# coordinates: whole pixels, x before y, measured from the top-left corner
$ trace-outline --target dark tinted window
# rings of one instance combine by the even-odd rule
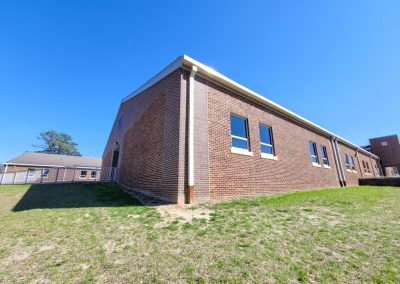
[[[248,128],[247,119],[242,118],[231,114],[230,118],[231,122],[231,127],[232,147],[233,147],[245,149],[249,150],[248,135]]]
[[[327,154],[327,150],[325,146],[321,145],[320,148],[321,155],[323,164],[327,166],[329,166],[329,162]]]
[[[317,150],[316,145],[315,143],[310,141],[309,144],[309,149],[311,157],[313,163],[319,163],[318,158]]]
[[[261,152],[263,153],[270,154],[274,154],[273,144],[272,139],[272,129],[269,127],[264,125],[260,125],[259,128],[260,134]]]

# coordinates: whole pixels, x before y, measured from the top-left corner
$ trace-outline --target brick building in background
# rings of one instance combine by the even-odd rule
[[[21,183],[45,183],[68,182],[92,182],[100,180],[101,166],[101,158],[97,158],[77,156],[72,156],[62,155],[31,152],[26,152],[4,163],[3,172],[0,172],[0,184]]]
[[[117,167],[117,182],[126,187],[175,203],[198,202],[243,196],[261,195],[270,193],[353,185],[358,185],[358,178],[376,176],[378,172],[378,157],[346,140],[328,131],[237,83],[188,56],[181,56],[122,101],[103,154],[103,167]]]
[[[367,146],[372,153],[380,157],[381,165],[384,171],[385,176],[399,176],[400,170],[400,141],[398,135],[391,135],[387,136],[369,139],[370,145]]]

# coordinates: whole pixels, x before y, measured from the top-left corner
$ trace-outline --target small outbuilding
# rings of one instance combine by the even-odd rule
[[[91,182],[100,180],[100,175],[102,159],[98,158],[77,156],[72,156],[53,154],[30,152],[26,152],[6,162],[5,161],[3,172],[0,177],[1,184],[20,183],[44,183],[67,182],[77,181],[82,182],[86,181]]]

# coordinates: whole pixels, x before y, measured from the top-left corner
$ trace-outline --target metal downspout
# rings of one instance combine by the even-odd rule
[[[334,138],[333,136],[330,140],[333,153],[335,163],[338,176],[339,180],[340,187],[341,186],[343,186],[343,180],[341,172],[339,166],[338,159],[336,151],[334,144]]]
[[[8,164],[5,164],[5,168],[0,182],[0,185],[3,184],[4,178],[7,172],[8,166]]]
[[[188,180],[187,201],[189,204],[194,202],[194,78],[196,74],[197,70],[197,66],[193,65],[190,73],[189,82],[189,115],[188,136]]]
[[[364,178],[364,170],[365,169],[361,168],[361,164],[359,158],[359,152],[357,148],[356,150],[356,156],[358,163],[362,178]]]
[[[336,151],[339,163],[339,167],[341,172],[343,184],[343,186],[346,186],[346,178],[344,172],[342,163],[341,158],[340,152],[337,141],[337,137],[335,137],[334,140],[335,149]]]

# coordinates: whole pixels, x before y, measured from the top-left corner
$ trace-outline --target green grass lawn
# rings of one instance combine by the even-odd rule
[[[346,283],[375,282],[381,283],[400,282],[400,188],[380,187],[363,187],[302,192],[269,197],[244,199],[207,205],[213,212],[210,220],[198,219],[188,222],[178,219],[167,222],[163,221],[155,207],[143,206],[117,188],[94,184],[88,185],[30,185],[0,186],[0,282],[100,282],[104,283],[117,282],[254,282],[259,283],[281,282],[337,282]]]

